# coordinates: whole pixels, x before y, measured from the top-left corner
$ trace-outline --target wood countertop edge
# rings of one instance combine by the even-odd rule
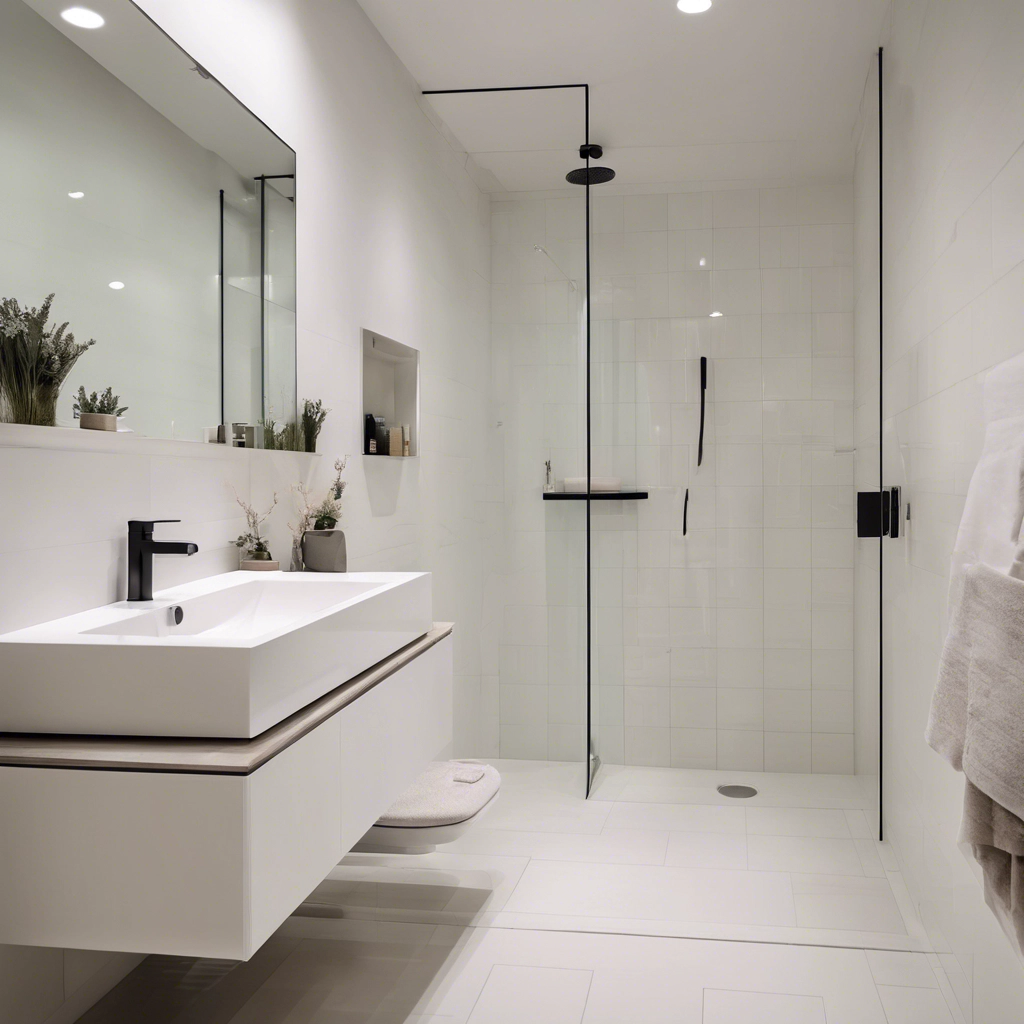
[[[432,630],[252,739],[236,739],[28,734],[0,733],[0,767],[28,767],[196,774],[248,775],[332,717],[349,704],[451,634],[454,623],[435,623]]]

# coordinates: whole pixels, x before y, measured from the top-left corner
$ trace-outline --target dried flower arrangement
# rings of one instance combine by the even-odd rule
[[[119,407],[120,396],[113,395],[110,385],[100,396],[94,391],[90,396],[86,392],[83,385],[79,390],[73,408],[76,418],[85,413],[120,416],[126,412],[128,407]]]
[[[335,461],[334,466],[336,476],[325,497],[319,501],[311,497],[308,487],[304,484],[297,484],[293,488],[300,498],[298,506],[298,519],[296,525],[288,524],[296,540],[301,541],[303,534],[310,529],[322,530],[333,529],[342,514],[341,498],[348,483],[340,478],[347,465],[347,457]]]
[[[260,531],[261,526],[270,516],[278,501],[276,493],[274,493],[271,507],[264,513],[258,513],[251,504],[246,502],[236,494],[236,501],[246,514],[248,531],[237,538],[235,544],[239,549],[244,549],[250,558],[256,560],[270,560],[269,548]]]
[[[46,326],[54,294],[50,293],[39,308],[21,308],[16,300],[7,297],[0,302],[0,421],[47,426],[56,426],[56,406],[61,387],[80,356],[95,344],[95,340],[77,343],[66,322],[47,331]]]
[[[298,517],[295,524],[289,522],[288,526],[293,534],[293,547],[291,565],[292,571],[300,571],[302,567],[301,548],[304,534],[311,530],[332,530],[342,514],[341,501],[347,482],[340,479],[347,465],[347,457],[335,461],[334,466],[336,476],[325,497],[319,501],[311,495],[308,487],[302,483],[294,485],[293,489],[299,497],[297,509]]]

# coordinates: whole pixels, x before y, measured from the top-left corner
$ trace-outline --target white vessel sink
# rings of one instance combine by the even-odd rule
[[[150,602],[121,602],[0,636],[0,731],[50,733],[252,738],[429,631],[432,626],[432,594],[430,573],[255,573],[239,571],[162,591]]]

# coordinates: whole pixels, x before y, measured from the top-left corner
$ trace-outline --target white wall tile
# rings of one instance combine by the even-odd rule
[[[735,227],[756,227],[760,224],[759,195],[757,190],[730,190],[713,192],[713,225],[715,229]]]

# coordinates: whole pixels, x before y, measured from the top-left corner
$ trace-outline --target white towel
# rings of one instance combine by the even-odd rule
[[[1018,356],[991,371],[984,382],[986,430],[982,453],[972,476],[951,560],[948,606],[949,624],[926,731],[926,741],[956,769],[961,770],[967,719],[967,682],[970,618],[962,608],[965,576],[969,566],[980,563],[1006,574],[1013,569],[1024,511],[1024,356]]]

